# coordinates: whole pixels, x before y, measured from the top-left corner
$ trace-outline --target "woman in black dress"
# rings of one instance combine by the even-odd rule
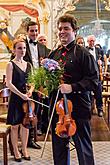
[[[32,85],[30,88],[27,94],[26,91],[26,81],[28,77],[28,73],[31,71],[31,67],[32,68],[30,63],[24,61],[23,58],[25,54],[26,50],[26,45],[24,40],[22,39],[15,39],[13,45],[13,52],[14,50],[15,57],[13,60],[8,63],[6,70],[6,84],[8,88],[9,88],[11,92],[8,109],[7,124],[11,124],[11,139],[13,147],[15,161],[20,162],[22,161],[20,151],[19,153],[18,146],[18,129],[20,125],[20,134],[22,145],[22,152],[25,160],[30,160],[30,157],[27,152],[27,143],[28,139],[29,129],[25,128],[22,124],[24,115],[23,106],[22,106],[25,100],[28,100],[30,96],[31,96],[34,89],[34,88]]]

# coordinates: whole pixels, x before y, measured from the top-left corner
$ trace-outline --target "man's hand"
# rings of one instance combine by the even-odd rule
[[[71,93],[72,91],[72,86],[69,84],[61,84],[59,87],[59,88],[61,91],[61,93],[66,93],[64,94],[68,93]]]

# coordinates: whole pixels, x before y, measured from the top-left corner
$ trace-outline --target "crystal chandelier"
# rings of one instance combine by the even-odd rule
[[[100,24],[101,21],[99,19],[99,13],[98,0],[96,0],[96,19],[95,24],[92,30],[93,30],[93,33],[96,37],[104,33],[104,30],[101,23]]]

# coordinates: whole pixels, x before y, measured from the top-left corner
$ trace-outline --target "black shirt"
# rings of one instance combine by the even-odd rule
[[[96,87],[98,83],[98,77],[99,75],[97,66],[93,56],[89,53],[87,49],[79,46],[79,45],[74,44],[74,41],[67,45],[65,52],[66,50],[66,56],[64,60],[66,61],[66,63],[64,68],[65,72],[64,75],[64,79],[65,83],[71,84],[73,89],[72,93],[68,94],[67,95],[68,98],[71,99],[71,100],[73,104],[73,110],[72,115],[73,113],[73,118],[78,118],[87,119],[91,117],[91,106],[90,95],[90,91],[95,90]],[[58,61],[62,58],[62,51],[64,51],[64,47],[60,47],[50,54],[50,58],[51,58]],[[55,99],[55,95],[54,93],[52,97]]]

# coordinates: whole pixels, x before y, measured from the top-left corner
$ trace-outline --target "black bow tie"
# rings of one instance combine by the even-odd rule
[[[31,38],[29,42],[30,43],[32,44],[33,43],[36,47],[37,43],[37,42],[32,40]]]
[[[93,51],[94,49],[90,47],[88,47],[88,49]]]

